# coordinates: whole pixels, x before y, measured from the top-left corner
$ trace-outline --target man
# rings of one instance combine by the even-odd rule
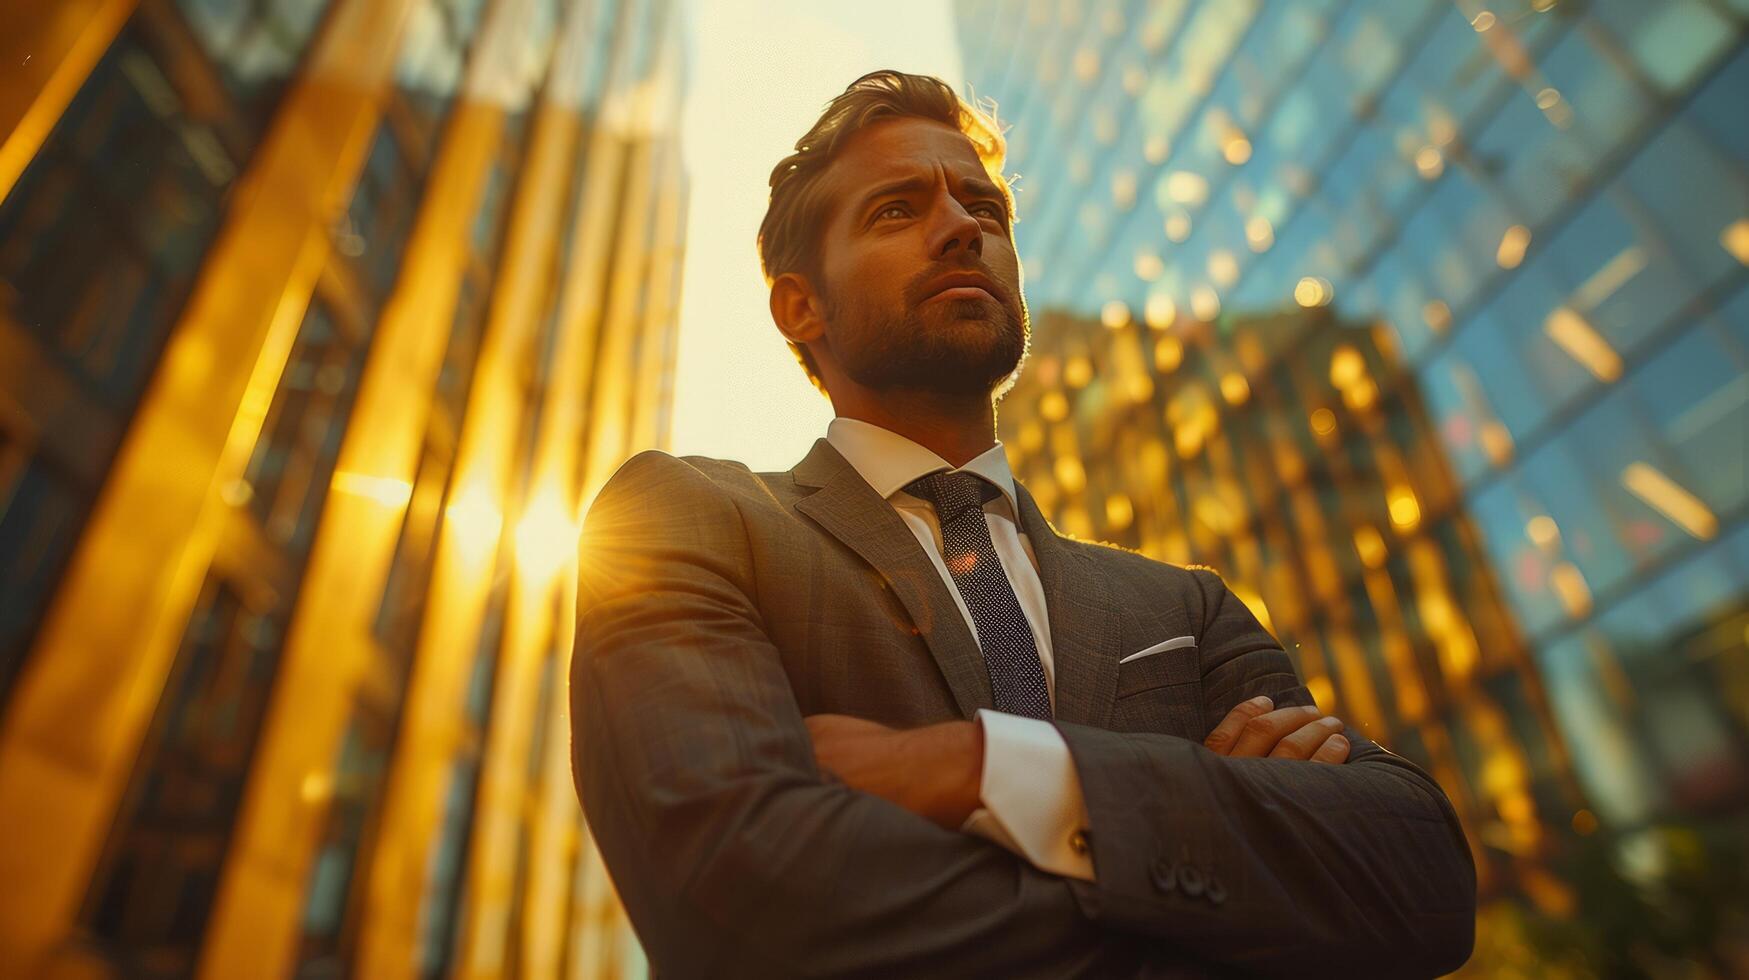
[[[1029,330],[997,124],[934,78],[879,71],[852,83],[773,173],[771,204],[759,238],[774,321],[838,416],[805,459],[786,473],[753,473],[737,462],[645,452],[625,464],[595,499],[584,529],[573,681],[574,771],[591,829],[657,974],[679,976],[1193,976],[1225,973],[1434,975],[1460,966],[1473,942],[1475,868],[1450,803],[1426,773],[1317,711],[1285,652],[1214,574],[1058,535],[1010,473],[995,434],[994,403],[1024,360]]]

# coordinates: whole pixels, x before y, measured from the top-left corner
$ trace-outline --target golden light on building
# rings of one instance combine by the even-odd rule
[[[1387,494],[1387,509],[1393,526],[1401,533],[1412,531],[1419,525],[1422,516],[1419,501],[1413,490],[1404,484],[1390,489]]]
[[[1547,120],[1558,129],[1565,129],[1570,125],[1573,119],[1572,109],[1557,89],[1550,87],[1545,87],[1537,92],[1534,102]]]
[[[1341,393],[1344,405],[1354,412],[1363,413],[1374,407],[1377,402],[1379,391],[1376,383],[1369,377],[1343,389]]]
[[[1192,226],[1189,216],[1179,209],[1173,208],[1168,212],[1163,225],[1163,229],[1168,239],[1175,243],[1182,243],[1188,238],[1192,230]]]
[[[1108,526],[1114,530],[1122,530],[1128,528],[1134,517],[1134,510],[1133,503],[1127,495],[1122,493],[1113,493],[1107,497],[1105,504],[1106,521]]]
[[[1157,292],[1149,295],[1144,306],[1144,321],[1151,330],[1162,331],[1169,329],[1177,319],[1177,305],[1170,295],[1164,292]]]
[[[1379,568],[1383,566],[1388,556],[1388,552],[1385,540],[1376,527],[1370,524],[1360,524],[1354,529],[1353,538],[1356,552],[1363,564],[1370,568]]]
[[[1434,180],[1443,174],[1445,164],[1444,157],[1440,150],[1436,147],[1430,145],[1419,148],[1414,156],[1414,164],[1419,175],[1426,180]]]
[[[1093,366],[1091,360],[1085,355],[1078,354],[1072,357],[1064,364],[1063,375],[1064,383],[1071,388],[1078,389],[1085,387],[1093,378]]]
[[[1502,269],[1515,269],[1521,263],[1531,240],[1531,233],[1527,227],[1516,224],[1508,228],[1503,235],[1497,249],[1496,262]]]
[[[463,564],[471,567],[483,563],[491,554],[497,543],[503,520],[503,514],[490,487],[480,480],[472,480],[462,484],[453,501],[447,505],[444,512],[446,521],[451,529],[452,539]]]
[[[1149,250],[1144,250],[1136,254],[1133,267],[1136,276],[1143,281],[1151,282],[1159,279],[1165,273],[1165,266],[1159,255]]]
[[[1163,373],[1170,373],[1176,370],[1182,362],[1184,353],[1183,343],[1177,338],[1170,336],[1158,338],[1154,346],[1154,363],[1156,368]]]
[[[1655,466],[1642,461],[1636,461],[1625,468],[1621,475],[1622,485],[1643,502],[1697,540],[1710,540],[1718,535],[1718,518],[1706,504]]]
[[[1262,253],[1268,250],[1274,243],[1274,230],[1270,221],[1261,215],[1254,215],[1246,221],[1245,230],[1248,247],[1254,252]]]
[[[1136,199],[1137,183],[1135,174],[1128,170],[1121,170],[1113,175],[1112,179],[1111,190],[1114,206],[1120,210],[1129,210],[1134,204]]]
[[[1190,171],[1178,170],[1169,173],[1163,177],[1159,185],[1159,191],[1163,204],[1175,204],[1193,207],[1201,205],[1207,199],[1209,188],[1207,179],[1199,174]]]
[[[519,571],[537,582],[550,578],[572,557],[581,529],[581,522],[565,508],[559,487],[547,486],[534,494],[529,507],[517,524],[514,532],[515,554]]]
[[[1329,281],[1321,277],[1307,276],[1299,279],[1294,288],[1294,299],[1301,307],[1313,308],[1327,305],[1333,297],[1333,289]]]
[[[1144,158],[1149,164],[1158,165],[1164,162],[1170,154],[1170,141],[1164,136],[1156,134],[1150,136],[1144,141],[1143,152]]]
[[[1749,218],[1735,220],[1720,232],[1720,246],[1742,264],[1749,266]]]
[[[1219,316],[1221,311],[1221,301],[1218,293],[1211,287],[1205,284],[1197,287],[1192,291],[1191,300],[1191,312],[1199,320],[1205,322],[1211,322]]]
[[[1451,311],[1449,305],[1442,300],[1435,299],[1427,302],[1422,309],[1422,316],[1424,321],[1434,333],[1444,333],[1451,323]]]
[[[1212,282],[1223,288],[1232,286],[1238,279],[1239,269],[1236,259],[1232,252],[1225,249],[1214,249],[1210,254],[1207,264],[1207,270]]]
[[[1311,413],[1308,420],[1312,432],[1321,438],[1328,437],[1334,434],[1336,430],[1336,414],[1328,408],[1320,407]]]
[[[1075,494],[1084,489],[1086,481],[1085,471],[1079,457],[1064,455],[1056,458],[1053,465],[1054,473],[1058,484],[1064,493]]]
[[[1220,389],[1222,396],[1228,404],[1236,407],[1242,405],[1249,399],[1251,392],[1250,386],[1245,376],[1241,373],[1234,371],[1223,375],[1220,380]]]
[[[1059,422],[1067,417],[1069,409],[1068,401],[1062,391],[1053,388],[1041,397],[1039,405],[1039,413],[1041,417],[1050,422]]]
[[[1545,333],[1556,345],[1600,380],[1608,384],[1621,376],[1623,367],[1621,358],[1611,345],[1599,334],[1585,317],[1570,307],[1560,305],[1548,315],[1544,324]]]
[[[1244,164],[1252,157],[1252,147],[1250,141],[1241,134],[1235,133],[1225,140],[1222,147],[1223,158],[1230,164],[1236,166]]]
[[[1578,619],[1588,616],[1592,609],[1592,593],[1580,569],[1572,563],[1563,561],[1555,565],[1549,573],[1549,583],[1561,605],[1570,617]]]
[[[1101,320],[1106,327],[1112,329],[1118,329],[1128,325],[1131,321],[1131,313],[1127,304],[1120,300],[1114,299],[1106,302],[1101,309]]]
[[[1332,386],[1340,390],[1349,388],[1367,379],[1367,372],[1365,358],[1353,345],[1341,344],[1332,351],[1329,372],[1329,380]]]
[[[1531,518],[1526,525],[1526,537],[1540,549],[1551,552],[1558,548],[1560,541],[1560,534],[1558,526],[1551,516],[1540,514]]]
[[[349,494],[370,500],[387,509],[397,510],[406,506],[412,495],[413,486],[408,480],[392,477],[376,476],[337,469],[331,485],[336,492]],[[247,501],[246,497],[240,500],[226,500],[234,506],[240,506]]]

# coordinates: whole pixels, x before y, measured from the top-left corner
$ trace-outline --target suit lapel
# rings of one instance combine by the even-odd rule
[[[902,602],[945,678],[963,717],[970,718],[978,708],[993,708],[993,696],[981,651],[941,578],[907,526],[888,502],[881,498],[823,437],[791,472],[798,485],[818,489],[798,500],[795,506],[875,568]]]
[[[1021,524],[1037,558],[1048,610],[1055,675],[1056,719],[1109,729],[1115,701],[1122,639],[1119,616],[1104,572],[1092,560],[1065,542],[1049,524],[1029,492],[1016,482]]]

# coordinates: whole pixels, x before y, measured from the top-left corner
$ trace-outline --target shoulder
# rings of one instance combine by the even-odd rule
[[[770,474],[753,474],[745,464],[735,461],[696,455],[678,456],[652,449],[638,453],[623,462],[602,487],[591,506],[591,511],[629,497],[640,499],[648,505],[661,506],[664,501],[695,504],[704,499],[717,498],[727,501],[730,494],[754,492]]]
[[[1219,607],[1228,589],[1220,575],[1213,567],[1196,564],[1176,564],[1151,557],[1139,551],[1110,542],[1092,541],[1062,536],[1064,544],[1095,564],[1116,587],[1147,591],[1151,595],[1157,596],[1164,592],[1178,596],[1196,612]]]

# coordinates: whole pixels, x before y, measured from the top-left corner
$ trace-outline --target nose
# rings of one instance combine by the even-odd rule
[[[936,259],[950,258],[957,250],[969,251],[972,255],[981,257],[983,233],[982,227],[977,217],[972,215],[953,196],[947,196],[932,237],[931,251]]]

